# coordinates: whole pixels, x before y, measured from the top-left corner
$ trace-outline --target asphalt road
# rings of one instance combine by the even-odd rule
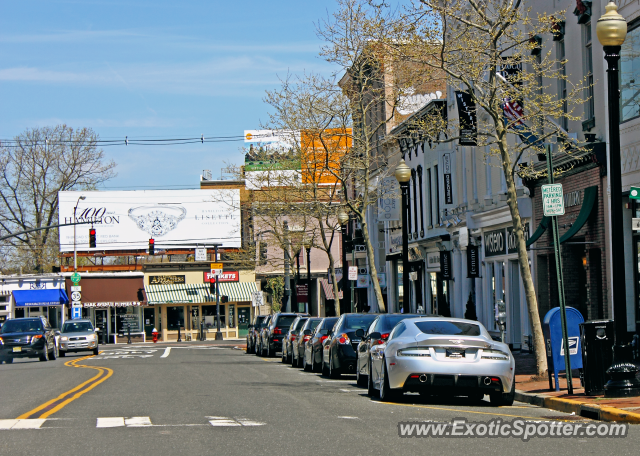
[[[55,361],[17,360],[12,365],[0,364],[0,455],[60,454],[71,455],[101,454],[136,455],[220,454],[229,455],[301,454],[322,455],[436,454],[440,455],[549,454],[637,454],[640,443],[640,426],[633,426],[625,439],[537,438],[524,442],[516,438],[503,439],[489,438],[398,438],[398,422],[449,421],[456,418],[485,422],[498,417],[506,421],[519,417],[537,420],[571,420],[576,417],[520,403],[495,409],[487,403],[470,406],[462,400],[429,402],[417,395],[408,395],[399,403],[389,404],[367,398],[365,390],[356,386],[355,377],[332,380],[280,364],[279,359],[264,359],[227,346],[184,344],[106,347],[99,356],[71,355]]]

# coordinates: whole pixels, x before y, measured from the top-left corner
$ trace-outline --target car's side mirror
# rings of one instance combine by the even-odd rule
[[[363,336],[364,338],[364,330],[360,328],[361,329],[357,329],[355,333],[356,337],[362,338]]]
[[[312,331],[308,329],[307,328],[304,332],[304,335],[311,335],[312,333]]]
[[[94,331],[94,332],[98,332],[101,330],[99,328],[95,328]]]
[[[381,339],[381,334],[378,332],[372,332],[374,333],[370,333],[368,337],[370,338],[368,339],[373,339],[377,340]]]

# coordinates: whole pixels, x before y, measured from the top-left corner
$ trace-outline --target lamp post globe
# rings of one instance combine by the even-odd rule
[[[341,225],[345,225],[349,220],[349,216],[344,209],[340,209],[337,215],[339,224]]]
[[[606,6],[606,12],[597,22],[596,31],[598,39],[603,46],[604,57],[607,62],[607,91],[608,101],[607,106],[609,138],[609,172],[611,219],[611,250],[614,254],[612,262],[612,286],[615,339],[612,364],[607,371],[610,379],[605,386],[605,397],[621,397],[640,396],[640,381],[635,377],[638,370],[632,360],[632,347],[628,341],[625,272],[624,252],[625,248],[625,238],[623,211],[620,142],[620,114],[619,65],[621,46],[624,42],[627,31],[627,22],[618,12],[615,3],[609,2]]]
[[[411,168],[407,166],[404,160],[401,160],[397,166],[394,174],[396,178],[399,183],[408,183],[411,178]]]

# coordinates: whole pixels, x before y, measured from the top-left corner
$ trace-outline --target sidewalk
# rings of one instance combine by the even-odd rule
[[[565,374],[560,374],[560,391],[549,390],[548,378],[540,380],[534,378],[536,371],[535,358],[533,354],[515,352],[514,356],[516,367],[516,400],[562,412],[573,413],[577,416],[605,421],[614,421],[640,424],[640,397],[626,398],[605,398],[601,396],[586,396],[580,382],[578,371],[573,371],[572,383],[573,387],[573,395],[567,394],[567,383]]]

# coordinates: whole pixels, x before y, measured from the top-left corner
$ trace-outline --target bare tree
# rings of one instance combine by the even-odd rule
[[[0,178],[0,226],[5,234],[46,227],[57,222],[59,205],[58,192],[70,190],[91,190],[114,176],[115,162],[105,159],[103,150],[97,147],[98,136],[93,130],[86,128],[76,130],[65,125],[30,129],[0,147],[0,164],[2,171]],[[55,264],[58,251],[57,229],[46,229],[9,238],[4,241],[3,252],[7,261],[5,268],[9,271],[23,268],[28,271],[42,272]]]

